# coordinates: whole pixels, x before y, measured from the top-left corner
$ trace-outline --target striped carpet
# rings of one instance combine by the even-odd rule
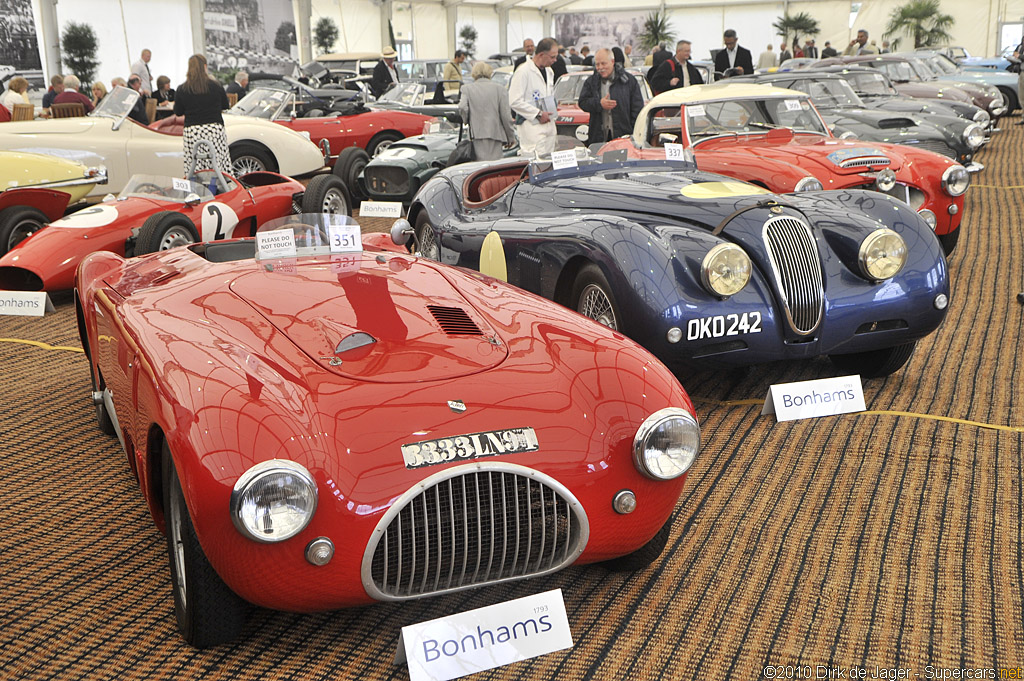
[[[163,538],[152,526],[119,447],[95,428],[85,359],[78,352],[0,340],[0,495],[0,677],[22,679],[403,679],[408,671],[391,663],[401,626],[555,588],[563,589],[575,647],[477,676],[482,679],[739,679],[816,677],[817,666],[838,667],[843,676],[906,667],[910,678],[956,678],[952,669],[1024,667],[1024,564],[1021,509],[1024,504],[1022,446],[1024,365],[1018,361],[1023,312],[1014,295],[1024,288],[1021,215],[1024,204],[1024,129],[1010,124],[979,158],[988,166],[969,193],[963,239],[951,262],[954,285],[950,314],[940,331],[923,342],[908,367],[887,380],[866,382],[867,413],[780,424],[758,414],[769,384],[835,375],[827,361],[779,364],[687,379],[703,420],[704,447],[678,506],[668,550],[651,569],[632,575],[610,574],[599,568],[572,568],[551,577],[402,605],[387,604],[314,616],[258,611],[240,641],[205,653],[187,648],[176,632]],[[41,319],[0,318],[0,338],[78,347],[70,296],[57,297],[57,313]],[[791,665],[782,674],[766,665]]]

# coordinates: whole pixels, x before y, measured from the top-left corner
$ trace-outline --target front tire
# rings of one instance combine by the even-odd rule
[[[658,559],[664,550],[671,531],[672,521],[671,516],[654,537],[640,548],[629,554],[603,562],[603,566],[610,571],[617,572],[634,572],[645,568]]]
[[[936,235],[947,257],[954,251],[959,241],[961,228],[959,227],[946,235]]]
[[[169,211],[161,211],[150,216],[143,224],[139,231],[135,244],[134,255],[139,255],[161,251],[197,242],[199,238],[193,222],[180,213]]]
[[[604,274],[596,264],[590,263],[581,269],[574,284],[571,298],[572,308],[580,314],[606,326],[612,329],[621,331],[622,321],[618,306],[609,283]]]
[[[25,206],[11,206],[0,211],[0,255],[4,255],[17,244],[35,232],[43,228],[49,221],[45,215],[37,209]]]
[[[405,138],[397,132],[385,131],[374,136],[367,145],[366,150],[367,154],[371,157],[375,157],[388,148],[396,142]]]
[[[878,378],[887,376],[895,372],[904,366],[912,356],[916,346],[916,341],[904,344],[872,351],[828,356],[833,364],[841,371],[852,374],[859,374],[863,378]]]
[[[358,147],[349,147],[341,151],[336,161],[332,173],[342,180],[353,196],[362,198],[362,191],[358,182],[358,177],[369,162],[369,156],[366,151]]]
[[[233,173],[235,177],[241,177],[248,173],[265,171],[278,172],[278,167],[272,155],[262,148],[251,142],[240,142],[230,146],[230,154]]]
[[[302,198],[302,213],[327,213],[340,215],[351,216],[351,202],[348,191],[344,182],[334,175],[323,174],[313,177],[307,186]]]
[[[176,619],[181,633],[187,643],[199,649],[211,647],[235,639],[244,627],[248,609],[246,603],[227,587],[211,566],[198,541],[183,494],[181,483],[166,441],[162,450],[163,507],[165,512],[166,532]]]
[[[439,245],[428,215],[425,209],[417,216],[415,228],[416,242],[420,256],[429,260],[440,261],[440,256]]]

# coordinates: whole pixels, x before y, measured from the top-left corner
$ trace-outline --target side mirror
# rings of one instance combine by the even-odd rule
[[[403,218],[395,221],[391,229],[391,238],[394,244],[400,246],[404,246],[408,244],[410,240],[414,235],[414,231],[409,221]]]
[[[192,207],[200,203],[200,198],[197,194],[193,193],[189,193],[185,199],[185,205]]]

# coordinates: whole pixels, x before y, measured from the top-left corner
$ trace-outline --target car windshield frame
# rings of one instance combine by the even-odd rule
[[[789,81],[786,87],[807,93],[816,106],[827,109],[842,108],[846,107],[863,108],[864,103],[850,84],[843,78],[804,77]],[[824,91],[825,96],[821,97],[809,87],[813,85],[821,87]]]
[[[241,115],[273,121],[277,120],[280,116],[282,111],[291,103],[295,104],[296,98],[295,93],[289,90],[261,86],[250,91],[232,107],[231,112]]]
[[[865,70],[867,71],[850,72],[843,74],[844,78],[849,82],[857,94],[861,96],[898,96],[899,94],[892,84],[888,77],[881,70]],[[883,92],[877,92],[862,86],[868,82],[880,84]]]
[[[331,251],[330,228],[334,226],[354,226],[357,234],[361,231],[357,220],[349,216],[341,214],[313,213],[301,213],[275,218],[260,225],[256,231],[257,243],[259,243],[258,235],[291,228],[295,246],[295,256],[283,256],[271,255],[262,257],[258,245],[254,257],[255,262],[315,256],[326,256],[339,255],[349,257],[358,257],[362,250],[362,245],[360,240],[359,248],[340,252]]]
[[[134,107],[140,96],[135,90],[122,86],[117,86],[109,92],[88,116],[99,118],[109,118],[115,121],[114,128],[117,129]]]
[[[681,105],[667,104],[660,107],[652,107],[647,112],[646,145],[657,147],[649,142],[656,136],[664,133],[680,135],[680,139],[685,147],[694,147],[709,140],[727,136],[743,136],[762,135],[773,129],[791,129],[794,134],[809,134],[831,137],[829,130],[806,94],[802,93],[798,96],[774,97],[744,97],[688,102]],[[776,118],[780,107],[786,107],[788,111],[810,123],[812,127],[795,127],[785,124],[783,118]],[[748,118],[742,123],[726,123],[719,116],[746,113]],[[726,105],[739,105],[745,112],[725,112]],[[682,123],[679,111],[682,107],[687,117],[685,131],[680,130]],[[657,125],[656,120],[662,117],[669,119],[668,125]],[[657,116],[659,112],[676,110],[667,116]],[[799,113],[788,102],[798,102]],[[707,122],[704,126],[694,125],[704,118]],[[769,103],[776,104],[769,112]],[[719,108],[716,116],[714,108]]]
[[[189,179],[149,174],[134,174],[116,198],[118,202],[131,198],[140,198],[153,199],[165,202],[183,204],[189,201],[190,195],[194,195],[201,204],[214,199],[214,195],[209,188],[205,185]],[[188,189],[177,188],[173,185],[184,182],[190,185]]]

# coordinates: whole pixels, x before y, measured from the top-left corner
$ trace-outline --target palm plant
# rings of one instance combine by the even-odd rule
[[[339,35],[338,27],[332,19],[328,17],[321,17],[317,23],[314,30],[314,42],[322,54],[330,51],[337,39]]]
[[[467,58],[472,59],[475,53],[476,41],[478,37],[478,33],[474,26],[470,24],[465,24],[459,32],[460,44],[463,51],[467,53]]]
[[[952,35],[947,31],[954,25],[954,19],[951,15],[940,13],[940,0],[910,0],[910,2],[896,8],[891,12],[889,22],[882,37],[890,41],[894,50],[898,49],[901,38],[899,34],[910,36],[914,39],[914,48],[938,45],[952,41]]]
[[[647,50],[653,50],[660,45],[669,45],[675,41],[675,32],[671,30],[667,12],[653,11],[645,18],[643,28],[638,37],[640,45]]]
[[[818,21],[806,12],[801,12],[793,15],[785,14],[772,24],[778,35],[782,37],[784,43],[788,45],[799,40],[801,35],[812,36],[818,35],[821,31]],[[791,33],[793,37],[791,42],[789,38]]]
[[[98,66],[100,62],[95,58],[98,46],[98,38],[90,25],[70,22],[65,26],[61,39],[61,46],[63,54],[62,60],[67,68],[67,72],[77,75],[83,83],[90,83],[93,79]]]

